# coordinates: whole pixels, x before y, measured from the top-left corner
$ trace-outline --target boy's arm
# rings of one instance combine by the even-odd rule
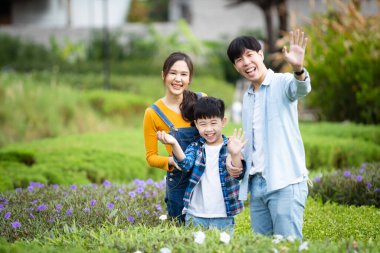
[[[164,131],[157,131],[157,139],[163,143],[164,144],[168,144],[172,145],[172,151],[178,161],[183,161],[181,160],[185,159],[185,155],[178,142],[174,137]]]

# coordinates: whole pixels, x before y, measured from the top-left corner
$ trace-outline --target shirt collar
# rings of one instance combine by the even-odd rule
[[[268,86],[269,86],[274,76],[274,74],[273,70],[269,69],[267,69],[267,72],[264,80],[261,85]],[[253,85],[250,85],[248,91],[248,92],[252,94],[254,93],[253,89]]]

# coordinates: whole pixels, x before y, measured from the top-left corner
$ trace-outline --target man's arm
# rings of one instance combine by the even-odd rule
[[[290,32],[289,37],[290,47],[288,52],[286,47],[283,48],[284,56],[286,61],[292,66],[294,79],[290,85],[287,89],[286,93],[289,99],[293,101],[299,98],[307,95],[311,90],[310,78],[308,73],[304,67],[304,63],[305,51],[308,40],[304,33],[298,29]]]

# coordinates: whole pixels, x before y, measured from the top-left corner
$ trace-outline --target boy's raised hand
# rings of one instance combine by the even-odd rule
[[[168,134],[164,131],[157,131],[157,138],[161,143],[166,144],[170,144],[172,145],[176,143],[176,140],[172,135]]]
[[[237,131],[238,130],[234,129],[233,135],[229,137],[227,145],[229,153],[232,155],[239,155],[245,144],[246,144],[247,140],[244,140],[244,134],[241,128]]]
[[[285,58],[285,60],[293,67],[293,71],[294,71],[298,72],[302,70],[303,66],[304,58],[305,54],[305,50],[307,43],[308,39],[305,35],[303,31],[302,33],[299,29],[294,30],[296,31],[291,31],[289,35],[290,45],[289,51],[287,51],[286,45],[283,49],[283,51]]]

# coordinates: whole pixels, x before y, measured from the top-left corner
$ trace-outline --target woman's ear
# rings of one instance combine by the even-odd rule
[[[164,72],[162,70],[161,72],[161,77],[164,82],[165,79]]]

